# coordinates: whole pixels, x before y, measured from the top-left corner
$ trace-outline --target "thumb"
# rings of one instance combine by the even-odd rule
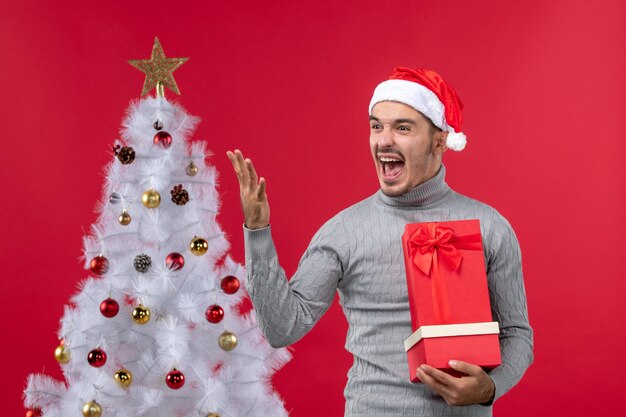
[[[466,374],[471,375],[477,375],[483,372],[482,367],[468,363],[463,361],[457,360],[449,360],[449,364],[453,369]]]

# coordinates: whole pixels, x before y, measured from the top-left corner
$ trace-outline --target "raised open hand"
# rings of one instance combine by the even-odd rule
[[[227,155],[232,164],[237,176],[240,187],[240,196],[245,220],[245,224],[248,229],[259,229],[269,225],[270,211],[266,191],[266,183],[263,177],[259,179],[252,163],[250,159],[244,158],[240,150],[235,150],[234,153],[228,150]]]

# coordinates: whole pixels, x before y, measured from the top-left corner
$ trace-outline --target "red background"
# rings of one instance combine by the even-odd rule
[[[82,233],[95,219],[93,208],[101,194],[102,172],[129,100],[139,96],[144,76],[125,62],[148,57],[155,34],[159,37],[167,55],[192,57],[176,74],[183,106],[203,119],[195,138],[207,140],[215,155],[212,160],[222,174],[223,209],[219,218],[232,243],[235,259],[244,261],[237,183],[224,152],[239,146],[268,180],[274,236],[284,268],[291,274],[313,233],[331,215],[376,191],[377,183],[368,146],[367,104],[374,87],[396,66],[431,67],[444,74],[466,104],[464,130],[470,141],[465,152],[445,155],[449,184],[456,190],[495,206],[513,224],[522,246],[530,319],[535,331],[535,361],[520,384],[495,405],[496,414],[510,416],[611,414],[622,408],[625,334],[616,321],[624,318],[624,199],[625,7],[624,1],[410,1],[242,2],[130,1],[116,6],[99,2],[4,0],[0,6],[0,112],[2,140],[0,170],[2,200],[0,217],[2,281],[2,415],[22,415],[21,394],[28,373],[41,371],[60,376],[52,354],[57,342],[55,335],[63,307],[85,274],[79,263]],[[293,416],[342,415],[345,376],[352,359],[343,349],[347,325],[336,304],[309,335],[294,346],[295,358],[273,379]]]

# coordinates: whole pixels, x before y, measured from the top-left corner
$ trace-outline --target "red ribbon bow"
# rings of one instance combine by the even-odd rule
[[[450,323],[451,319],[451,310],[445,281],[440,270],[440,260],[444,261],[454,273],[458,270],[464,257],[459,250],[480,250],[481,235],[477,234],[465,236],[455,236],[454,230],[446,227],[440,227],[432,222],[418,228],[409,239],[409,245],[410,253],[414,263],[421,272],[432,278],[432,294],[434,319],[437,324]]]

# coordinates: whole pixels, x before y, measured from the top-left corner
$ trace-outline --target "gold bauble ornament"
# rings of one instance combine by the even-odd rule
[[[54,353],[55,358],[59,363],[64,364],[69,363],[71,356],[69,348],[63,344],[63,343],[56,347]]]
[[[84,417],[100,417],[102,413],[102,409],[100,405],[94,400],[84,404],[82,411]]]
[[[129,371],[125,369],[119,369],[114,375],[114,377],[115,381],[119,383],[122,387],[127,388],[132,382],[132,373]]]
[[[220,415],[216,413],[210,413],[205,417],[220,417]]]
[[[190,248],[191,252],[195,255],[200,256],[206,253],[208,249],[208,242],[204,239],[196,236],[191,240],[190,244]]]
[[[159,206],[160,205],[161,197],[159,193],[153,189],[144,192],[142,196],[142,202],[145,207],[150,208],[155,208]]]
[[[195,162],[190,162],[188,166],[186,168],[186,172],[188,176],[195,176],[198,172],[198,167],[193,163]]]
[[[231,332],[227,331],[224,331],[219,337],[218,341],[219,347],[225,351],[232,351],[237,345],[237,338],[235,334]]]
[[[120,215],[118,218],[119,223],[124,226],[128,225],[131,221],[131,217],[129,213],[125,210]]]
[[[139,324],[147,324],[150,319],[150,310],[142,305],[143,304],[139,304],[136,308],[133,309],[132,313],[132,317],[135,322]]]

